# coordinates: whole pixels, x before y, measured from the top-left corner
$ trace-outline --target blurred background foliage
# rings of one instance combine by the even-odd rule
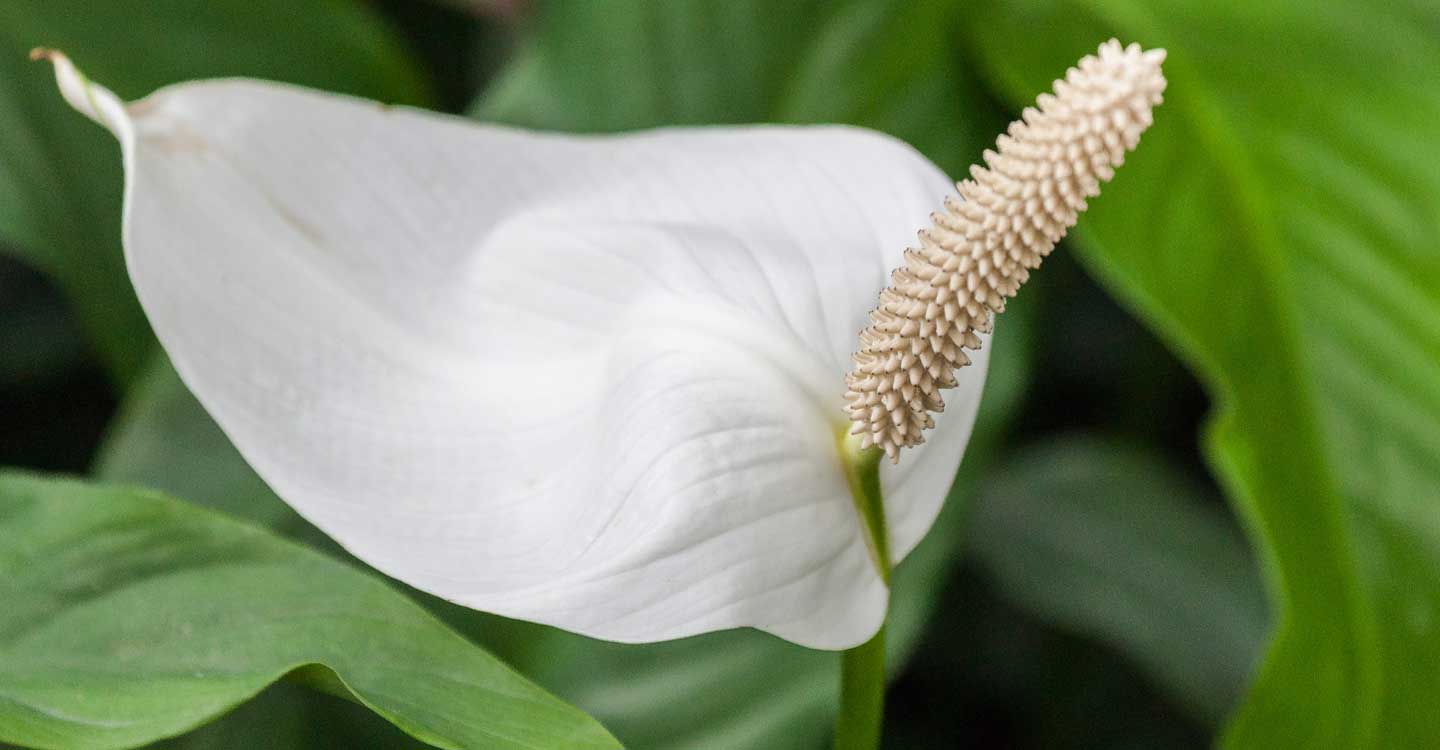
[[[187,392],[153,342],[126,278],[119,243],[120,163],[111,137],[63,107],[46,70],[23,61],[30,46],[62,47],[92,75],[131,99],[176,80],[227,75],[264,77],[530,127],[594,133],[679,124],[849,122],[905,138],[958,178],[1014,114],[1075,60],[1109,37],[1169,48],[1167,100],[1138,152],[1001,320],[981,420],[945,512],[925,544],[897,571],[887,748],[986,747],[1424,747],[1440,736],[1440,247],[1440,6],[1420,0],[1365,3],[1213,0],[976,1],[936,0],[449,0],[445,2],[317,0],[4,0],[0,5],[0,466],[80,474],[153,489],[230,514],[336,556],[345,555],[269,493]],[[651,646],[621,646],[469,612],[410,591],[426,608],[545,687],[600,719],[629,748],[824,748],[834,710],[836,659],[752,632],[727,632]],[[356,704],[283,681],[209,726],[162,744],[175,749],[413,747],[416,742]]]

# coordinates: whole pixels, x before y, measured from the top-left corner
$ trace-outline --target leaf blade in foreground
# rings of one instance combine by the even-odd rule
[[[619,748],[595,720],[550,695],[445,626],[379,580],[263,531],[156,494],[7,472],[0,481],[0,643],[0,740],[42,748],[116,748],[136,746],[192,729],[250,697],[286,674],[345,691],[418,739],[443,748]]]
[[[1344,3],[1134,2],[986,5],[971,37],[1004,89],[1018,103],[1048,83],[1076,50],[1114,34],[1168,49],[1169,90],[1145,141],[1080,227],[1078,247],[1094,272],[1180,352],[1208,385],[1219,406],[1205,437],[1207,456],[1259,546],[1278,620],[1269,653],[1225,740],[1232,747],[1401,747],[1433,745],[1439,737],[1440,644],[1431,625],[1440,609],[1440,341],[1440,256],[1435,246],[1440,220],[1429,197],[1440,191],[1440,150],[1429,135],[1440,116],[1440,91],[1432,83],[1440,55],[1436,19],[1404,3],[1371,3],[1361,11]]]

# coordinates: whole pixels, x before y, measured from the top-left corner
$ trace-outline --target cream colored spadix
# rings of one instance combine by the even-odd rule
[[[869,639],[881,622],[889,594],[870,555],[835,442],[846,423],[841,387],[854,337],[885,278],[888,254],[904,244],[951,185],[939,170],[904,144],[874,132],[836,127],[679,128],[600,138],[534,133],[263,82],[230,80],[181,84],[126,105],[56,56],[56,74],[67,101],[118,135],[126,162],[125,252],[137,294],[181,377],[260,475],[292,506],[361,559],[397,579],[464,605],[619,641],[653,641],[749,625],[811,647],[846,648]],[[926,448],[883,474],[893,563],[916,545],[938,512],[967,441],[984,376],[984,361],[971,368]]]
[[[947,199],[942,212],[933,215],[933,228],[920,232],[919,245],[904,252],[905,265],[894,272],[863,332],[846,383],[847,411],[864,446],[877,445],[895,462],[901,448],[920,444],[945,405],[939,391],[957,386],[956,371],[972,363],[965,350],[978,350],[993,318],[1086,209],[1086,199],[1097,195],[1152,121],[1152,108],[1160,103],[1165,84],[1160,68],[1166,53],[1110,40],[1080,62],[1010,128],[984,156],[988,168],[972,166],[971,179],[958,184],[960,199]]]

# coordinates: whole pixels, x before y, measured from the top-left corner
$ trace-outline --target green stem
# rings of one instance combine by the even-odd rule
[[[883,625],[868,642],[842,653],[840,712],[836,727],[835,750],[875,750],[879,748],[883,721],[885,686],[885,630]],[[838,439],[847,479],[857,511],[864,522],[869,550],[882,580],[888,586],[890,582],[890,561],[887,529],[878,470],[884,453],[874,447],[859,451],[853,439],[841,432]]]
[[[884,708],[885,678],[885,631],[883,627],[869,641],[842,654],[840,715],[837,720],[835,750],[874,750],[879,749]]]

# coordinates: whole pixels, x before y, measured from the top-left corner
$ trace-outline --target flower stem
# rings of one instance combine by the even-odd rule
[[[884,710],[885,680],[885,629],[883,625],[869,641],[842,653],[840,711],[837,721],[835,750],[874,750],[879,749]],[[878,470],[884,454],[879,448],[858,449],[853,439],[841,433],[839,441],[848,483],[859,515],[863,520],[869,549],[882,581],[888,586],[890,582],[890,561],[887,529]]]
[[[885,631],[883,626],[868,642],[842,653],[840,713],[836,724],[835,750],[875,750],[879,748],[884,708],[885,678]]]

